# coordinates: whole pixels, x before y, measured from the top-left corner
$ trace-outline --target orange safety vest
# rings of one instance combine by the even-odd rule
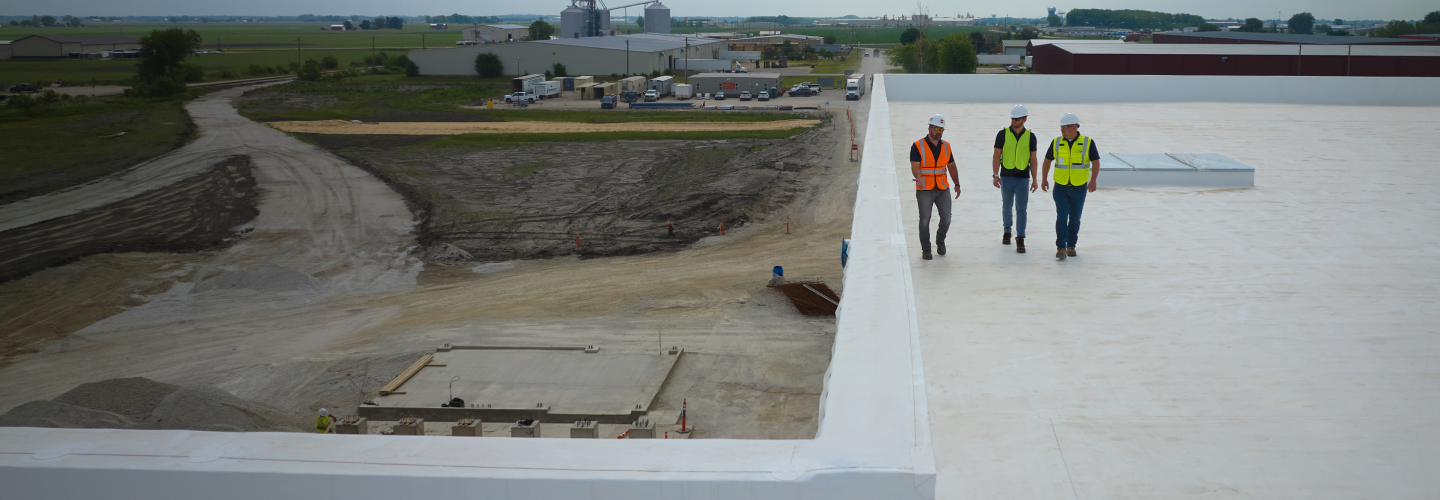
[[[949,185],[947,173],[947,166],[951,163],[952,159],[950,148],[948,142],[942,140],[940,156],[938,163],[930,150],[929,143],[924,137],[914,143],[922,156],[920,171],[923,182],[923,187],[917,182],[916,190],[948,189]]]

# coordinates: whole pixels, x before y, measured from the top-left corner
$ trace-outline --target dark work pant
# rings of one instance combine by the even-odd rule
[[[1056,184],[1052,192],[1057,211],[1056,230],[1057,237],[1056,244],[1057,248],[1067,248],[1076,246],[1078,232],[1080,228],[1082,211],[1087,192],[1087,186],[1070,186]]]
[[[1001,177],[1002,201],[1002,219],[1005,233],[1010,233],[1012,228],[1012,204],[1014,208],[1016,235],[1021,238],[1025,237],[1025,232],[1027,221],[1027,211],[1030,179],[1026,177]]]
[[[927,252],[931,250],[931,242],[929,230],[932,206],[939,211],[939,222],[935,237],[936,243],[944,243],[947,232],[951,222],[951,212],[952,202],[947,189],[933,189],[929,190],[916,190],[916,197],[919,210],[919,221],[920,239],[922,250]]]

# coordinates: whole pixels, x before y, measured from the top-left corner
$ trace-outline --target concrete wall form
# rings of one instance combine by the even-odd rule
[[[1440,78],[1293,77],[1122,75],[977,75],[887,75],[890,100],[923,102],[1058,103],[1153,102],[1232,102],[1390,106],[1440,106]]]
[[[0,481],[14,498],[191,499],[201,492],[210,499],[303,498],[391,499],[401,497],[474,496],[501,499],[569,498],[578,499],[934,499],[935,469],[914,298],[903,232],[884,79],[876,79],[854,212],[851,245],[831,362],[824,379],[815,440],[712,440],[462,439],[429,437],[72,429],[0,428]]]

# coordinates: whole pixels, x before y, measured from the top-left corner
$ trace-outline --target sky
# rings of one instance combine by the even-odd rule
[[[1208,18],[1239,18],[1256,17],[1264,19],[1288,18],[1295,13],[1310,11],[1318,19],[1420,19],[1426,12],[1440,10],[1440,2],[1414,0],[1221,0],[1199,1],[1160,0],[1101,0],[1070,5],[1060,0],[1013,0],[1002,2],[940,2],[928,0],[894,3],[865,0],[830,0],[818,2],[776,2],[772,0],[729,0],[721,2],[694,0],[664,0],[673,17],[698,16],[754,16],[783,15],[808,17],[854,15],[865,17],[883,15],[909,15],[919,12],[922,4],[934,16],[947,17],[968,13],[980,17],[1045,17],[1047,7],[1053,6],[1062,12],[1075,8],[1131,9],[1195,14]],[[254,0],[243,2],[223,2],[211,0],[52,0],[20,4],[20,0],[3,0],[8,15],[194,15],[284,16],[306,14],[339,15],[435,15],[457,13],[471,15],[556,14],[569,5],[569,0],[535,0],[524,2],[505,0],[412,0],[397,3],[392,0]],[[612,0],[608,4],[621,5],[639,0]],[[632,7],[629,14],[636,15],[641,9]]]

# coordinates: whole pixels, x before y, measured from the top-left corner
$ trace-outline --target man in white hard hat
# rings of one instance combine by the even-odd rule
[[[959,176],[948,142],[941,140],[945,125],[945,119],[936,113],[929,119],[927,136],[914,142],[910,151],[911,169],[916,187],[916,196],[919,212],[920,240],[923,260],[932,260],[929,226],[932,206],[938,210],[940,219],[935,237],[936,251],[940,256],[946,254],[945,239],[951,220],[951,209],[952,203],[947,191],[951,182]],[[955,199],[960,196],[958,182],[955,186]]]
[[[322,407],[319,411],[319,415],[316,420],[315,424],[317,433],[327,433],[333,421],[328,415],[328,410]]]
[[[1012,204],[1015,217],[1014,223],[1017,253],[1026,253],[1024,242],[1027,219],[1028,195],[1037,189],[1036,173],[1038,162],[1036,158],[1037,140],[1031,130],[1024,128],[1029,114],[1025,105],[1015,105],[1010,114],[1010,126],[1002,129],[997,133],[992,160],[992,170],[993,186],[1002,189],[1002,218],[1004,229],[1002,244],[1009,245],[1012,237]]]
[[[1053,140],[1048,149],[1044,165],[1042,188],[1048,189],[1050,169],[1053,161],[1055,165],[1055,189],[1052,194],[1056,204],[1057,215],[1056,230],[1056,258],[1061,260],[1078,255],[1075,249],[1086,193],[1096,191],[1100,162],[1100,154],[1092,139],[1079,133],[1079,118],[1071,112],[1061,117],[1060,126],[1062,136]]]

